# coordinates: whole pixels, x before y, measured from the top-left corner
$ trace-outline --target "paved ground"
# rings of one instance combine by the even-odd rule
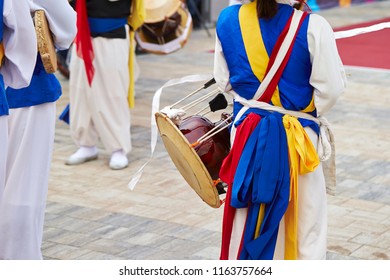
[[[152,98],[156,90],[168,80],[194,74],[211,74],[213,61],[212,49],[215,40],[203,30],[196,30],[192,34],[188,44],[178,52],[167,56],[139,55],[138,60],[141,70],[141,76],[137,83],[136,107],[132,112],[132,130],[133,150],[129,156],[130,164],[126,170],[110,171],[108,164],[109,155],[102,149],[98,160],[74,167],[64,165],[64,161],[76,149],[70,137],[68,126],[58,120],[56,132],[55,144],[46,215],[43,249],[44,259],[218,259],[219,254],[222,208],[214,209],[203,202],[185,182],[172,163],[159,139],[153,159],[145,169],[140,181],[133,192],[126,187],[131,177],[150,157],[150,118]],[[390,259],[390,123],[388,119],[390,108],[390,71],[346,67],[350,80],[347,90],[328,117],[333,125],[337,148],[336,154],[338,183],[337,195],[329,197],[329,230],[328,259]],[[387,17],[390,6],[390,0],[348,8],[337,8],[321,12],[334,27]],[[165,91],[161,101],[162,105],[172,103],[199,86],[198,84],[187,84],[181,87],[175,87]],[[68,102],[68,82],[60,76],[64,89],[64,95],[58,103],[58,115]]]

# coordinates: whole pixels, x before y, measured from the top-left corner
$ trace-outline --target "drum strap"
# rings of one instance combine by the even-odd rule
[[[262,96],[257,100],[262,101],[269,102],[276,88],[289,59],[291,54],[294,43],[296,37],[300,27],[308,14],[304,12],[298,24],[298,26],[294,34],[294,36],[286,54],[280,66],[277,70],[269,85]],[[281,48],[283,42],[288,32],[292,21],[293,13],[278,39],[274,48],[271,54],[270,60],[266,72],[266,76],[270,72],[271,66],[275,63],[277,55]]]

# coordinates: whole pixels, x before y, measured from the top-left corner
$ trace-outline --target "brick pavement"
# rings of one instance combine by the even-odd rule
[[[151,103],[154,92],[168,80],[186,75],[212,73],[214,37],[208,37],[204,30],[195,30],[185,48],[168,56],[142,55],[137,56],[142,75],[136,85],[136,106],[132,111],[132,129],[133,149],[129,156],[130,164],[126,170],[113,171],[108,168],[108,156],[100,145],[99,159],[80,166],[65,166],[64,161],[76,149],[70,137],[68,125],[58,121],[47,205],[43,247],[43,254],[45,259],[209,259],[218,259],[219,254],[222,208],[214,209],[205,204],[185,182],[172,163],[159,139],[153,159],[145,169],[140,181],[133,191],[127,189],[127,184],[133,174],[148,160],[150,153],[150,123]],[[337,195],[329,197],[329,208],[328,259],[390,259],[390,142],[390,123],[388,119],[390,99],[390,71],[347,67],[349,82],[347,90],[333,110],[329,113],[328,118],[333,125],[337,148],[336,154],[338,187]],[[342,9],[337,8],[321,12],[334,27],[386,17],[390,8],[390,0]],[[199,85],[187,84],[164,91],[161,105],[173,103]],[[68,82],[59,75],[65,93],[58,103],[58,115],[68,102]]]

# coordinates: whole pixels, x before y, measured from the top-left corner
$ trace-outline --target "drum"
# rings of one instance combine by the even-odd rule
[[[52,36],[45,14],[44,10],[37,10],[34,15],[34,20],[36,35],[37,36],[38,50],[40,55],[46,72],[48,73],[52,73],[56,72],[57,68],[57,57],[53,40]]]
[[[226,127],[208,139],[197,145],[197,140],[207,133],[227,120],[229,115],[226,113],[222,113],[220,122],[214,123],[203,116],[196,115],[183,119],[180,124],[176,125],[164,113],[158,112],[155,115],[158,128],[165,147],[175,166],[189,185],[201,198],[205,203],[214,208],[218,208],[223,204],[223,200],[219,197],[224,194],[226,185],[219,180],[218,174],[223,160],[228,154],[230,150],[230,138],[228,128]]]
[[[184,47],[192,31],[192,17],[185,4],[179,0],[150,0],[144,2],[146,13],[144,24],[135,32],[135,37],[139,48],[147,52],[158,54],[168,54],[176,51]]]

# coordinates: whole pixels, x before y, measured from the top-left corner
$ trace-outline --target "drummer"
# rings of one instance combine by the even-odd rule
[[[76,0],[76,6],[78,31],[72,53],[69,67],[70,73],[69,85],[70,103],[70,124],[71,136],[79,149],[67,159],[66,165],[76,165],[97,159],[98,155],[97,145],[100,138],[110,156],[109,167],[114,170],[119,170],[128,167],[127,154],[131,151],[130,114],[128,95],[130,88],[129,56],[130,52],[129,26],[127,24],[132,5],[134,6],[132,18],[143,12],[140,0],[98,0],[94,1],[84,0]]]
[[[54,140],[56,112],[56,102],[61,96],[61,86],[55,75],[46,73],[40,54],[37,55],[35,47],[35,52],[31,54],[35,63],[35,67],[32,79],[29,86],[21,89],[7,88],[6,93],[10,109],[8,125],[9,137],[5,189],[0,205],[0,259],[42,259],[41,248],[44,217],[51,159]],[[76,35],[76,15],[67,0],[28,0],[30,7],[31,14],[38,10],[44,10],[53,34],[55,47],[59,49],[67,49]],[[36,36],[33,28],[31,36]],[[24,46],[24,52],[29,49]],[[48,65],[52,67],[57,65]]]
[[[315,14],[307,14],[293,8],[288,0],[256,0],[249,4],[229,6],[219,16],[216,29],[217,33],[214,75],[219,87],[234,95],[234,124],[232,128],[232,149],[224,161],[220,173],[221,179],[229,185],[223,220],[221,259],[326,259],[327,222],[326,183],[322,164],[331,154],[324,148],[331,134],[323,117],[334,105],[346,87],[346,76],[337,48],[332,28],[326,20]],[[298,29],[295,41],[280,41],[282,35]],[[292,55],[280,57],[284,53],[290,54],[284,44],[292,48]],[[275,60],[274,50],[280,49]],[[288,24],[292,14],[294,24]],[[279,63],[285,59],[289,59],[286,64]],[[268,73],[268,65],[273,65]]]

